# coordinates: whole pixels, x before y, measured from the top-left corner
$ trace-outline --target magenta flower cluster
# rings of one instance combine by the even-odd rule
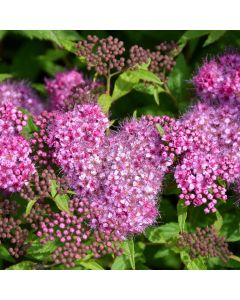
[[[97,225],[104,229],[114,229],[118,231],[120,236],[124,237],[129,234],[134,234],[142,232],[149,226],[154,223],[158,215],[157,196],[160,191],[163,177],[166,167],[162,162],[159,153],[159,149],[161,142],[160,136],[156,128],[145,119],[133,120],[126,122],[118,132],[112,133],[106,141],[104,150],[103,171],[101,175],[100,189],[92,201],[92,206],[98,211],[96,220],[92,220],[93,226]]]
[[[200,68],[197,74],[193,78],[193,82],[195,86],[197,94],[203,101],[207,101],[209,103],[230,103],[235,104],[240,103],[240,55],[233,53],[228,53],[213,59],[204,63]]]
[[[63,113],[57,113],[53,122],[50,128],[49,145],[54,148],[54,152],[53,157],[62,169],[69,179],[71,186],[77,191],[80,196],[86,196],[96,191],[99,185],[99,179],[101,171],[102,163],[101,155],[100,151],[103,146],[105,139],[105,130],[108,128],[109,124],[108,118],[102,112],[100,106],[93,104],[86,104],[84,105],[78,105],[71,111]]]
[[[61,109],[66,106],[65,105],[65,100],[70,96],[71,92],[71,90],[81,84],[85,83],[82,73],[78,72],[74,70],[69,70],[71,71],[65,71],[57,74],[54,79],[46,79],[46,82],[45,80],[47,90],[50,97],[50,106],[51,110],[56,110]]]
[[[17,107],[25,108],[26,109],[34,115],[39,115],[44,109],[43,103],[37,94],[27,83],[23,82],[9,81],[7,81],[0,84],[0,105],[6,105],[11,104]]]
[[[23,137],[15,135],[7,136],[3,134],[0,137],[0,188],[8,191],[13,192],[20,191],[23,186],[28,183],[30,176],[35,172],[35,168],[29,156],[31,149],[28,142]]]

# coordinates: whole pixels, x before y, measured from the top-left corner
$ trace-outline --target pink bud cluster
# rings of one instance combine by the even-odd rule
[[[27,184],[31,175],[35,172],[35,168],[29,156],[31,152],[30,146],[28,142],[24,138],[20,136],[12,135],[10,136],[4,134],[0,136],[0,189],[6,190],[12,192],[20,191],[23,186]]]
[[[121,254],[118,243],[119,239],[117,235],[110,231],[104,231],[104,232],[97,230],[92,231],[89,224],[94,217],[93,212],[90,208],[89,200],[85,198],[80,199],[76,198],[69,201],[69,207],[71,214],[65,212],[55,213],[51,213],[41,221],[39,230],[37,234],[45,244],[48,241],[58,241],[60,244],[51,256],[56,264],[64,263],[68,269],[75,266],[76,260],[84,258],[88,254],[92,253],[96,259],[103,255],[109,253]]]
[[[99,106],[95,104],[86,104],[76,106],[74,110],[64,113],[57,113],[50,129],[49,145],[54,149],[53,157],[67,176],[72,187],[77,191],[80,196],[85,196],[96,191],[99,185],[99,178],[102,166],[102,162],[100,149],[102,148],[105,141],[105,130],[108,128],[109,124],[107,117],[103,114]]]
[[[49,94],[51,103],[50,102],[50,106],[51,110],[60,109],[66,106],[65,100],[70,96],[72,88],[76,87],[81,84],[85,83],[82,73],[78,72],[74,70],[69,70],[71,71],[65,71],[57,74],[54,79],[47,79],[45,80],[46,86],[46,88]]]
[[[216,108],[206,104],[197,104],[193,109],[176,122],[171,131],[167,132],[163,138],[171,148],[175,149],[176,155],[180,155],[174,173],[178,186],[181,190],[180,198],[184,199],[186,205],[192,204],[196,206],[202,205],[206,206],[204,210],[207,213],[216,211],[215,205],[219,199],[227,200],[226,188],[223,184],[223,180],[230,184],[234,182],[239,176],[240,172],[240,156],[239,152],[240,140],[240,128],[238,123],[239,117],[239,107],[232,107],[228,105],[223,105]]]
[[[44,111],[38,116],[34,116],[33,119],[34,123],[35,123],[39,130],[34,132],[30,141],[31,146],[32,150],[32,158],[35,164],[37,164],[41,166],[46,166],[51,162],[52,158],[52,153],[51,149],[48,148],[48,128],[49,124],[53,121],[54,117],[54,112],[50,112]]]
[[[206,62],[200,68],[197,74],[193,78],[193,82],[195,86],[198,96],[204,101],[208,103],[227,103],[236,104],[240,102],[240,54],[234,53],[230,53],[223,55]]]
[[[5,105],[12,104],[16,107],[21,107],[26,109],[33,114],[36,115],[40,114],[43,110],[43,105],[40,98],[39,97],[36,93],[29,85],[24,82],[18,81],[20,82],[10,81],[6,81],[0,84],[0,105]]]

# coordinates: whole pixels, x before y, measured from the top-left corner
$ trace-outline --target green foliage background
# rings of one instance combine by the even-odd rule
[[[152,49],[161,42],[174,40],[178,43],[180,51],[176,61],[176,65],[170,75],[168,83],[169,92],[163,92],[159,94],[159,103],[157,103],[153,96],[135,90],[116,101],[111,108],[111,119],[121,120],[134,114],[138,116],[143,114],[179,116],[185,112],[196,100],[193,88],[190,81],[192,76],[202,62],[204,58],[223,53],[227,50],[236,51],[240,48],[240,31],[213,31],[209,30],[199,31],[83,31],[28,31],[0,31],[0,80],[13,77],[30,81],[42,96],[46,99],[46,92],[43,84],[44,78],[53,76],[57,72],[73,68],[81,70],[92,76],[86,69],[82,61],[74,55],[74,43],[90,34],[95,34],[101,37],[106,37],[110,34],[123,40],[127,49],[136,44],[146,48]],[[146,231],[144,235],[131,239],[124,244],[125,254],[121,257],[116,258],[114,262],[110,256],[96,262],[89,260],[80,262],[77,269],[207,269],[240,269],[240,262],[230,259],[228,263],[223,263],[217,259],[199,260],[191,260],[187,253],[181,252],[173,246],[180,230],[191,230],[198,226],[202,227],[214,224],[221,234],[226,237],[231,250],[236,256],[240,255],[240,209],[236,206],[237,197],[229,192],[229,200],[227,204],[221,204],[217,207],[219,212],[217,215],[205,215],[202,208],[188,208],[188,212],[178,201],[178,192],[172,178],[165,178],[163,194],[159,200],[160,217],[156,226]],[[38,245],[33,245],[29,258],[10,269],[32,269],[47,253],[53,251],[50,244],[47,249],[39,249]],[[11,259],[2,247],[0,251],[0,263],[2,262],[1,258],[12,263]]]

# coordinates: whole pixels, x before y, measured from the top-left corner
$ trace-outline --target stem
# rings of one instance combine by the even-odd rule
[[[107,79],[107,88],[106,92],[109,96],[110,94],[110,89],[111,77],[109,74],[106,79]]]
[[[236,261],[240,263],[240,257],[233,255],[232,254],[229,258]]]
[[[167,85],[168,84],[164,84],[164,89],[165,87],[166,94],[168,94],[172,100],[174,105],[178,112],[179,112],[179,107],[177,99],[176,100],[175,96],[173,96]]]

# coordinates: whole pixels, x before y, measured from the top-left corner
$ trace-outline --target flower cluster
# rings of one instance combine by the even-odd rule
[[[238,104],[240,101],[240,55],[236,53],[228,53],[218,57],[204,63],[200,68],[197,74],[193,78],[193,82],[195,86],[197,94],[203,101],[207,101],[209,103],[227,103]]]
[[[11,103],[5,103],[7,104],[0,105],[0,135],[3,134],[17,134],[21,132],[23,128],[27,124],[28,116],[19,110]]]
[[[53,156],[68,178],[71,186],[77,191],[80,196],[85,196],[96,191],[99,185],[99,175],[101,171],[102,163],[101,164],[100,150],[105,140],[105,131],[109,125],[107,117],[102,112],[99,106],[95,104],[85,104],[83,105],[78,105],[71,111],[57,114],[50,128],[49,144],[53,149]]]
[[[67,268],[74,267],[76,260],[83,258],[88,254],[92,253],[96,259],[103,255],[109,253],[121,254],[121,250],[118,243],[119,239],[117,235],[110,231],[104,231],[104,232],[97,230],[92,231],[89,224],[94,217],[93,212],[90,207],[89,200],[83,197],[82,199],[75,198],[69,201],[69,206],[71,214],[65,212],[55,213],[51,213],[40,222],[40,228],[37,233],[44,243],[48,241],[59,241],[61,245],[53,252],[52,257],[55,263],[58,264],[62,263],[66,265]]]
[[[26,240],[28,236],[28,229],[21,229],[21,221],[13,215],[17,215],[16,214],[18,207],[15,203],[6,199],[0,202],[0,243],[7,243],[9,252],[13,257],[17,259],[25,254],[25,252],[28,246]]]
[[[23,186],[27,184],[31,175],[36,171],[34,166],[29,156],[31,152],[30,146],[27,140],[20,136],[10,135],[12,136],[1,135],[0,138],[0,189],[6,190],[12,192],[20,191]]]
[[[83,77],[83,74],[74,70],[72,70],[63,72],[57,74],[54,79],[47,79],[45,80],[46,86],[50,99],[50,109],[52,110],[56,110],[61,109],[66,106],[65,105],[65,101],[69,96],[71,92],[72,88],[73,88],[81,84],[85,84],[85,81]]]
[[[161,144],[161,139],[157,129],[150,120],[143,118],[140,120],[132,120],[125,123],[119,131],[110,135],[103,150],[105,159],[103,163],[103,172],[99,175],[101,176],[100,191],[96,195],[92,201],[92,207],[97,210],[97,219],[92,220],[93,226],[99,226],[104,230],[109,230],[116,229],[119,235],[123,238],[130,234],[136,234],[144,231],[146,227],[153,224],[158,216],[157,201],[158,192],[160,192],[162,179],[167,167],[163,162],[159,153],[159,148]]]
[[[205,257],[216,257],[220,258],[223,262],[227,262],[232,253],[229,251],[227,242],[225,241],[224,237],[220,237],[216,232],[213,226],[205,228],[196,228],[196,232],[192,233],[183,232],[180,237],[179,242],[179,246],[184,248],[188,248],[190,252],[190,256],[193,258],[196,258],[200,256]]]
[[[169,132],[166,132],[163,140],[167,141],[169,146],[175,149],[175,154],[179,157],[174,173],[178,186],[181,190],[180,198],[184,199],[186,205],[194,204],[195,206],[206,205],[205,212],[207,213],[216,211],[215,206],[218,199],[227,200],[226,189],[222,182],[223,180],[230,184],[234,182],[239,176],[240,168],[239,152],[240,134],[240,128],[238,124],[239,114],[239,108],[226,105],[216,108],[206,104],[196,104],[193,109],[176,122]]]
[[[89,35],[86,40],[81,41],[76,45],[77,49],[77,55],[86,59],[87,67],[90,70],[95,67],[96,72],[100,75],[108,76],[111,70],[114,69],[121,72],[125,64],[125,60],[122,56],[125,51],[123,42],[118,40],[118,38],[113,38],[111,35],[107,38],[100,39],[96,36],[91,36]]]
[[[33,114],[36,115],[40,114],[43,110],[44,109],[43,104],[41,100],[34,90],[27,84],[24,82],[8,81],[6,81],[0,84],[0,106],[5,105],[12,104],[16,107],[20,107],[26,109]]]
[[[166,82],[167,78],[165,74],[171,71],[175,64],[174,58],[173,56],[173,52],[176,51],[177,47],[176,43],[172,42],[168,43],[164,42],[155,47],[157,51],[150,51],[149,49],[145,49],[137,45],[132,46],[130,49],[130,53],[129,58],[127,62],[131,69],[137,65],[145,64],[150,62],[149,70],[156,74],[162,81]]]

